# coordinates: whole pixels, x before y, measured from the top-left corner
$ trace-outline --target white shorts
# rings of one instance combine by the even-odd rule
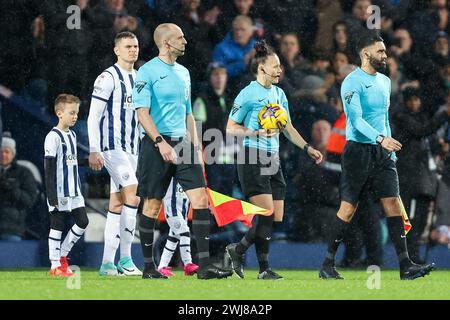
[[[182,188],[178,183],[174,186],[174,180],[173,178],[166,193],[163,199],[164,211],[165,217],[172,233],[177,235],[182,233],[189,232],[189,229],[187,221],[188,220],[189,204],[189,200]]]
[[[110,189],[110,193],[115,193],[119,192],[122,187],[133,185],[137,185],[138,183],[136,175],[137,164],[138,156],[130,154],[122,150],[110,150],[102,153],[105,161],[105,166],[111,178]]]
[[[69,212],[73,211],[73,210],[81,207],[85,207],[85,204],[84,197],[81,195],[73,197],[58,197],[58,211],[69,211]],[[50,205],[49,204],[47,199],[47,203],[49,210],[49,212],[53,212],[56,208]]]

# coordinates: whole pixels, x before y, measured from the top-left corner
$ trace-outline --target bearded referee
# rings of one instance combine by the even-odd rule
[[[210,214],[201,164],[201,153],[191,109],[191,83],[189,71],[175,60],[184,54],[187,42],[182,31],[177,25],[169,23],[159,24],[154,33],[154,41],[159,50],[159,55],[148,62],[139,69],[133,91],[133,101],[144,136],[141,142],[137,168],[138,186],[138,195],[144,200],[143,209],[143,214],[140,218],[139,225],[141,244],[145,264],[143,274],[143,279],[167,278],[156,270],[153,258],[153,231],[163,198],[173,177],[177,180],[187,195],[193,208],[193,231],[196,239],[199,269],[196,276],[200,279],[224,278],[231,275],[233,271],[224,271],[209,264],[209,232]],[[174,146],[181,149],[182,154],[177,158]],[[186,138],[188,130],[191,139]]]
[[[344,79],[341,89],[341,95],[347,120],[346,133],[347,143],[342,156],[341,195],[341,202],[339,210],[333,222],[334,226],[328,245],[328,251],[318,276],[324,279],[343,279],[335,267],[335,255],[351,219],[355,212],[364,186],[369,183],[372,187],[375,195],[380,199],[385,212],[389,235],[397,253],[400,269],[400,280],[411,280],[427,275],[434,267],[434,263],[425,265],[414,264],[410,259],[408,254],[399,198],[399,182],[395,162],[396,158],[395,152],[400,150],[402,146],[400,142],[391,137],[388,113],[390,103],[391,83],[390,79],[380,72],[385,72],[387,58],[385,45],[382,38],[375,34],[369,34],[359,40],[358,50],[361,60],[361,67],[356,69]]]

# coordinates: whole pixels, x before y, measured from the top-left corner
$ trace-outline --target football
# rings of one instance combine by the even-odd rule
[[[266,104],[260,111],[258,115],[258,120],[261,128],[267,130],[271,130],[276,129],[283,130],[286,126],[288,122],[288,114],[285,108],[284,108],[278,104]]]

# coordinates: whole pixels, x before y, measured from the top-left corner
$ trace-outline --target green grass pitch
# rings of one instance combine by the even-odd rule
[[[343,299],[347,300],[358,299],[450,299],[450,271],[435,271],[429,276],[412,281],[400,281],[398,271],[390,270],[381,272],[380,289],[368,289],[367,284],[370,275],[366,271],[340,270],[346,280],[324,280],[318,279],[317,270],[276,270],[286,278],[280,281],[266,281],[256,280],[257,270],[246,270],[245,279],[240,281],[234,274],[231,278],[218,280],[198,280],[194,277],[185,277],[181,271],[176,271],[176,276],[167,280],[143,280],[139,277],[116,277],[100,278],[95,270],[82,269],[79,279],[72,279],[68,282],[67,278],[52,278],[47,275],[47,270],[40,269],[29,271],[4,270],[0,272],[0,299],[18,299],[22,300],[31,299],[60,299],[64,300],[79,299],[98,299],[102,300],[119,299],[180,300],[220,300],[235,299],[254,300]],[[76,287],[79,281],[80,289],[69,289],[70,286]]]

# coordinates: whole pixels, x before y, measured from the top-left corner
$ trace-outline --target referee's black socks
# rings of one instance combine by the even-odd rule
[[[236,252],[241,255],[245,253],[250,246],[254,244],[257,227],[259,219],[259,217],[255,215],[252,222],[252,226],[247,232],[241,240],[236,247]]]
[[[395,216],[391,217],[386,218],[389,235],[393,243],[398,257],[400,268],[402,269],[411,265],[411,260],[409,259],[409,255],[407,249],[406,241],[406,237],[404,229],[404,224],[401,216]]]
[[[269,246],[273,228],[274,214],[268,216],[260,216],[257,224],[255,238],[255,247],[257,258],[260,268],[260,273],[268,269],[269,267],[268,259],[269,251]]]
[[[210,209],[193,209],[193,215],[192,228],[194,235],[196,239],[198,256],[198,260],[200,268],[205,267],[209,264],[209,244],[210,222]]]
[[[140,239],[142,251],[144,259],[144,271],[149,270],[155,270],[155,265],[153,259],[153,246],[154,230],[156,219],[148,217],[142,214],[139,218],[139,225]]]
[[[332,229],[328,243],[328,247],[327,254],[325,260],[323,264],[327,266],[335,266],[335,256],[339,246],[343,239],[346,231],[348,227],[349,223],[342,220],[336,214],[333,224]]]

